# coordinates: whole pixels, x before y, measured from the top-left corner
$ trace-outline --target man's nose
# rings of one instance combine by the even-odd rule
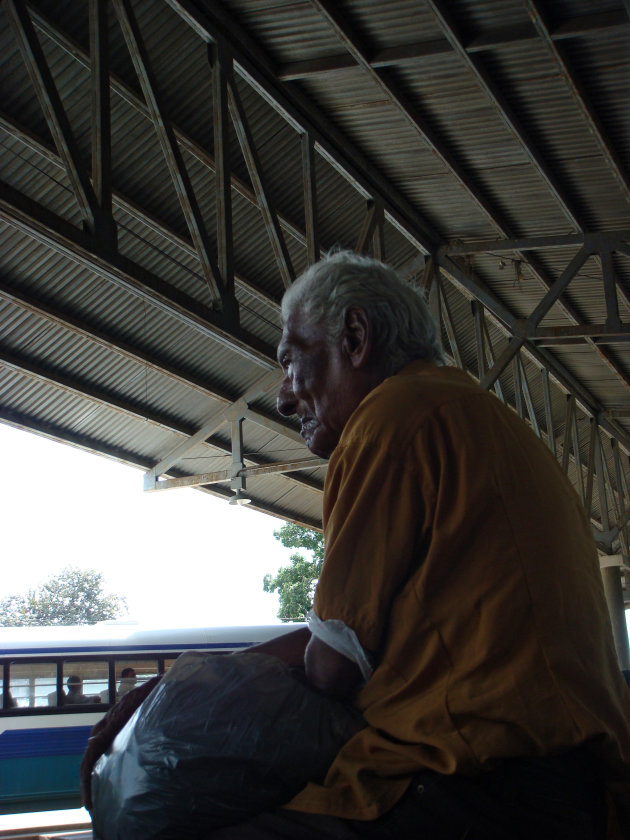
[[[284,416],[292,416],[296,411],[297,399],[287,378],[282,383],[279,390],[277,400],[277,409],[280,414]]]

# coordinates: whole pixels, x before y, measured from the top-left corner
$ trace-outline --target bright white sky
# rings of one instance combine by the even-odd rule
[[[3,563],[0,585],[0,597],[26,592],[69,565],[101,571],[109,591],[127,597],[128,619],[163,626],[277,624],[277,596],[263,592],[262,577],[287,564],[290,554],[273,536],[283,521],[188,488],[152,493],[143,492],[141,471],[0,423],[0,459],[5,475],[0,487],[0,522]]]

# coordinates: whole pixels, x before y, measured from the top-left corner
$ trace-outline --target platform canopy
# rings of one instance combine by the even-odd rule
[[[575,484],[592,519],[600,551],[627,570],[630,498],[630,0],[140,0],[2,0],[0,12],[0,420],[141,468],[148,491],[192,484],[228,500],[241,492],[260,511],[319,528],[325,465],[307,452],[295,425],[275,414],[280,297],[295,277],[333,245],[369,253],[390,262],[411,282],[425,288],[440,323],[450,362],[466,369],[517,411],[553,451]]]

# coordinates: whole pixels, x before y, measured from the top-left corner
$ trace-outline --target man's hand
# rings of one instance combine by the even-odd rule
[[[305,652],[305,664],[306,676],[310,684],[319,690],[338,699],[345,699],[351,697],[362,683],[361,671],[358,665],[337,651],[315,636],[311,636]]]
[[[148,696],[161,679],[160,675],[156,676],[134,689],[125,694],[92,729],[82,761],[80,771],[82,803],[89,811],[92,807],[91,792],[91,777],[93,768],[100,756],[104,754],[136,710]]]

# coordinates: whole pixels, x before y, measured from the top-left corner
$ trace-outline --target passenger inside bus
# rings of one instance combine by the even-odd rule
[[[122,672],[117,695],[118,699],[131,690],[138,684],[136,672],[133,667],[125,667]]]
[[[67,680],[66,686],[67,684],[68,693],[65,699],[65,704],[77,704],[100,703],[101,699],[99,695],[91,696],[85,695],[83,692],[83,680],[77,675],[70,675]]]

